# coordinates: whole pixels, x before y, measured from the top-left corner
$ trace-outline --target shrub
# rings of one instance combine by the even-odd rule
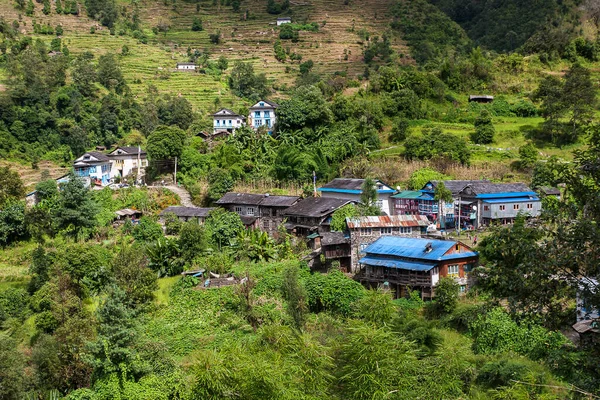
[[[399,118],[394,121],[391,134],[390,133],[389,140],[392,142],[397,143],[401,142],[405,140],[408,134],[409,130],[409,123],[408,119],[404,118]]]
[[[193,31],[202,31],[203,29],[202,21],[201,18],[197,17],[194,17],[191,29]]]
[[[142,217],[139,222],[134,228],[132,234],[135,239],[139,241],[146,242],[152,241],[157,239],[161,237],[163,233],[162,228],[159,224],[148,217]]]
[[[327,311],[331,311],[339,313],[343,315],[350,315],[353,309],[353,303],[362,297],[366,293],[361,284],[347,277],[341,271],[334,271],[327,274],[312,274],[304,281],[308,296],[308,303],[310,310],[314,312]]]

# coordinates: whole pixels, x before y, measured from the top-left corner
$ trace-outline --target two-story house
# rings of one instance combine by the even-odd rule
[[[138,181],[141,181],[143,176],[145,175],[145,169],[148,165],[148,162],[146,152],[139,147],[127,146],[122,146],[117,148],[108,154],[111,164],[111,179],[118,178],[116,177],[124,178],[131,175],[136,176]]]
[[[435,294],[435,289],[441,277],[453,277],[459,282],[461,293],[467,290],[467,275],[478,263],[478,253],[466,245],[458,241],[385,236],[365,248],[365,256],[359,260],[360,269],[354,278],[367,287],[376,287],[385,285],[394,291],[397,297],[403,297],[407,295],[407,288],[420,291],[422,298],[433,298]]]
[[[418,191],[405,190],[390,197],[392,202],[392,215],[437,215],[438,204],[430,194]]]
[[[321,194],[322,197],[343,199],[352,201],[358,203],[361,201],[362,189],[365,179],[343,178],[336,178],[317,189]],[[387,215],[393,214],[392,209],[392,202],[390,198],[395,191],[393,188],[378,180],[375,180],[375,186],[378,196],[377,205],[380,209],[382,214]]]
[[[254,104],[249,110],[248,123],[254,130],[258,129],[263,126],[264,126],[269,134],[272,134],[274,127],[276,123],[276,114],[275,112],[279,105],[270,101],[262,100]]]
[[[332,214],[341,207],[354,202],[351,200],[328,197],[309,197],[301,200],[284,211],[283,215],[287,220],[285,226],[287,230],[299,236],[308,236],[315,233],[329,232]]]
[[[520,214],[530,217],[536,217],[540,215],[542,208],[542,203],[536,192],[532,191],[525,183],[501,183],[479,182],[466,185],[458,194],[461,204],[467,205],[467,209],[473,210],[469,216],[473,225],[477,227],[488,225],[493,222],[504,224],[512,223],[516,217]]]
[[[351,272],[357,273],[359,264],[358,260],[363,257],[365,248],[376,240],[383,236],[421,237],[427,233],[427,228],[430,223],[427,217],[423,215],[395,215],[393,216],[371,216],[348,218],[346,220],[347,229],[350,237],[351,253]]]
[[[224,108],[211,115],[213,118],[213,134],[226,133],[233,133],[237,129],[243,126],[245,122],[245,117],[240,115],[229,109]]]
[[[111,165],[110,158],[105,154],[93,151],[86,153],[74,161],[73,165],[75,173],[78,176],[91,179],[92,184],[104,186],[109,184],[111,179]]]
[[[284,212],[291,206],[297,203],[300,198],[296,196],[280,196],[265,194],[255,194],[228,192],[215,203],[231,212],[235,212],[239,215],[246,226],[259,228],[271,235],[275,234],[279,225],[284,221]]]

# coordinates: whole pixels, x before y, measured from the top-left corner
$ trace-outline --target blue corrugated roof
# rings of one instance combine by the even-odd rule
[[[367,247],[364,251],[369,256],[378,255],[393,256],[407,258],[436,261],[473,256],[477,256],[477,252],[465,252],[452,255],[444,256],[445,253],[458,243],[455,241],[437,240],[391,236],[384,236],[379,239]],[[425,248],[428,243],[432,244],[430,252],[425,252]]]
[[[395,268],[413,271],[428,271],[435,267],[436,263],[423,263],[400,260],[392,260],[379,257],[366,256],[359,260],[359,264],[365,264],[373,266],[381,266],[391,268]]]
[[[530,192],[504,192],[496,193],[480,194],[475,197],[481,199],[502,198],[522,197],[533,196],[537,196],[537,193],[532,191],[528,191]]]
[[[345,189],[329,188],[318,188],[317,190],[321,192],[345,193],[348,194],[361,194],[362,190]],[[383,189],[381,190],[377,190],[378,193],[393,193],[396,191],[392,189]]]
[[[484,203],[488,203],[492,204],[497,203],[503,203],[524,202],[529,202],[540,201],[539,197],[535,196],[531,197],[521,197],[509,198],[489,199],[483,200]]]

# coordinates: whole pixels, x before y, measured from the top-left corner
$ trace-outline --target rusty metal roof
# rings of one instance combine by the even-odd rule
[[[430,223],[428,219],[425,215],[395,215],[391,216],[372,216],[349,218],[345,218],[349,229],[379,227],[418,227],[422,226],[426,228]]]

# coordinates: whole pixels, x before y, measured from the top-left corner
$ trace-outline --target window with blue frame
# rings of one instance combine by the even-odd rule
[[[265,103],[263,102],[261,102],[259,103],[260,107],[264,107]]]
[[[255,120],[254,122],[254,126],[256,127],[260,127],[261,123],[261,120]]]
[[[108,171],[108,165],[104,164],[106,165],[102,165],[101,168],[102,173],[104,173]]]
[[[269,116],[270,118],[270,111],[264,111],[264,117],[268,118]]]
[[[271,127],[271,121],[272,120],[269,119],[265,120],[265,122],[267,127]]]
[[[90,166],[89,169],[89,173],[96,173],[96,166]]]
[[[255,114],[255,118],[260,118],[260,111],[256,111]]]
[[[220,126],[220,120],[216,120],[216,126]]]

